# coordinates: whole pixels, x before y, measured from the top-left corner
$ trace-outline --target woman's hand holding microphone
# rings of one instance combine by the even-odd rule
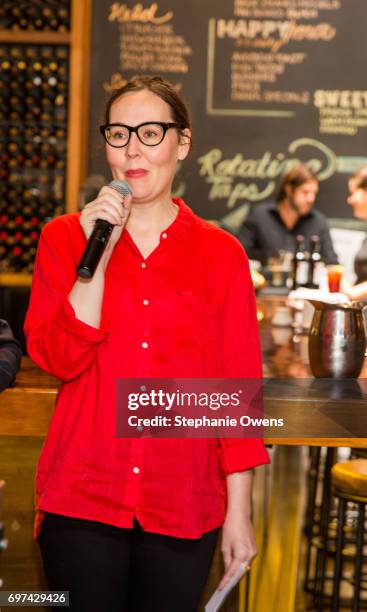
[[[105,185],[100,191],[97,198],[85,206],[80,217],[80,223],[88,242],[86,249],[77,269],[79,276],[69,295],[69,301],[75,312],[76,318],[93,327],[100,328],[101,313],[104,289],[104,276],[107,265],[129,217],[132,201],[132,195],[127,191],[120,193],[117,189]],[[107,222],[113,226],[106,230],[103,222]],[[96,228],[102,225],[102,230],[98,230],[96,239]],[[106,238],[101,240],[103,232]],[[129,186],[119,181],[121,185]],[[98,224],[98,220],[102,221],[102,224]],[[89,265],[84,265],[89,261]]]
[[[114,248],[119,239],[128,219],[131,210],[132,196],[127,190],[129,186],[121,181],[115,182],[122,185],[122,193],[117,189],[110,186],[104,186],[100,191],[96,199],[86,205],[83,210],[80,217],[80,224],[89,243],[87,249],[90,245],[90,240],[93,240],[93,232],[98,225],[98,221],[105,221],[113,226],[112,233],[110,228],[107,232],[107,244],[100,249],[102,252],[100,264],[105,270]],[[86,250],[82,260],[88,251]],[[98,242],[97,247],[101,245]],[[81,273],[80,276],[85,276]]]

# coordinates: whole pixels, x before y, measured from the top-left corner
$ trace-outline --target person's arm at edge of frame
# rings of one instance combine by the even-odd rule
[[[363,301],[367,300],[367,280],[353,285],[348,281],[346,279],[342,279],[341,286],[341,291],[347,295],[351,300],[355,301],[359,301],[359,300]]]
[[[2,391],[8,387],[14,382],[18,369],[19,369],[22,352],[20,345],[15,338],[7,321],[0,319],[0,391]]]

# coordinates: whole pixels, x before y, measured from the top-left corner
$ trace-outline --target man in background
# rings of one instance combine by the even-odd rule
[[[334,264],[339,262],[333,247],[329,230],[325,216],[313,208],[318,191],[319,185],[317,177],[307,165],[300,164],[295,166],[282,177],[276,202],[266,202],[254,206],[238,232],[237,236],[245,248],[249,258],[258,259],[265,265],[269,257],[277,256],[280,250],[295,252],[296,238],[299,234],[304,237],[306,250],[310,250],[310,237],[316,235],[320,237],[322,259],[327,264]]]

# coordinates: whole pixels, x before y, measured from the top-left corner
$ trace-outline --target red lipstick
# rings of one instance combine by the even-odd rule
[[[148,171],[144,169],[139,168],[137,169],[131,169],[125,172],[126,176],[126,177],[132,179],[136,178],[140,178],[145,177],[148,173]]]

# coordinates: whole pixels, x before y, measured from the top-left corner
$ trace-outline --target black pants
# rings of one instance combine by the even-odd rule
[[[195,541],[145,532],[136,522],[133,529],[122,529],[100,523],[51,514],[46,514],[41,530],[39,541],[47,581],[50,590],[68,590],[70,594],[70,609],[74,612],[195,612],[208,575],[218,536],[218,529],[210,532]]]

